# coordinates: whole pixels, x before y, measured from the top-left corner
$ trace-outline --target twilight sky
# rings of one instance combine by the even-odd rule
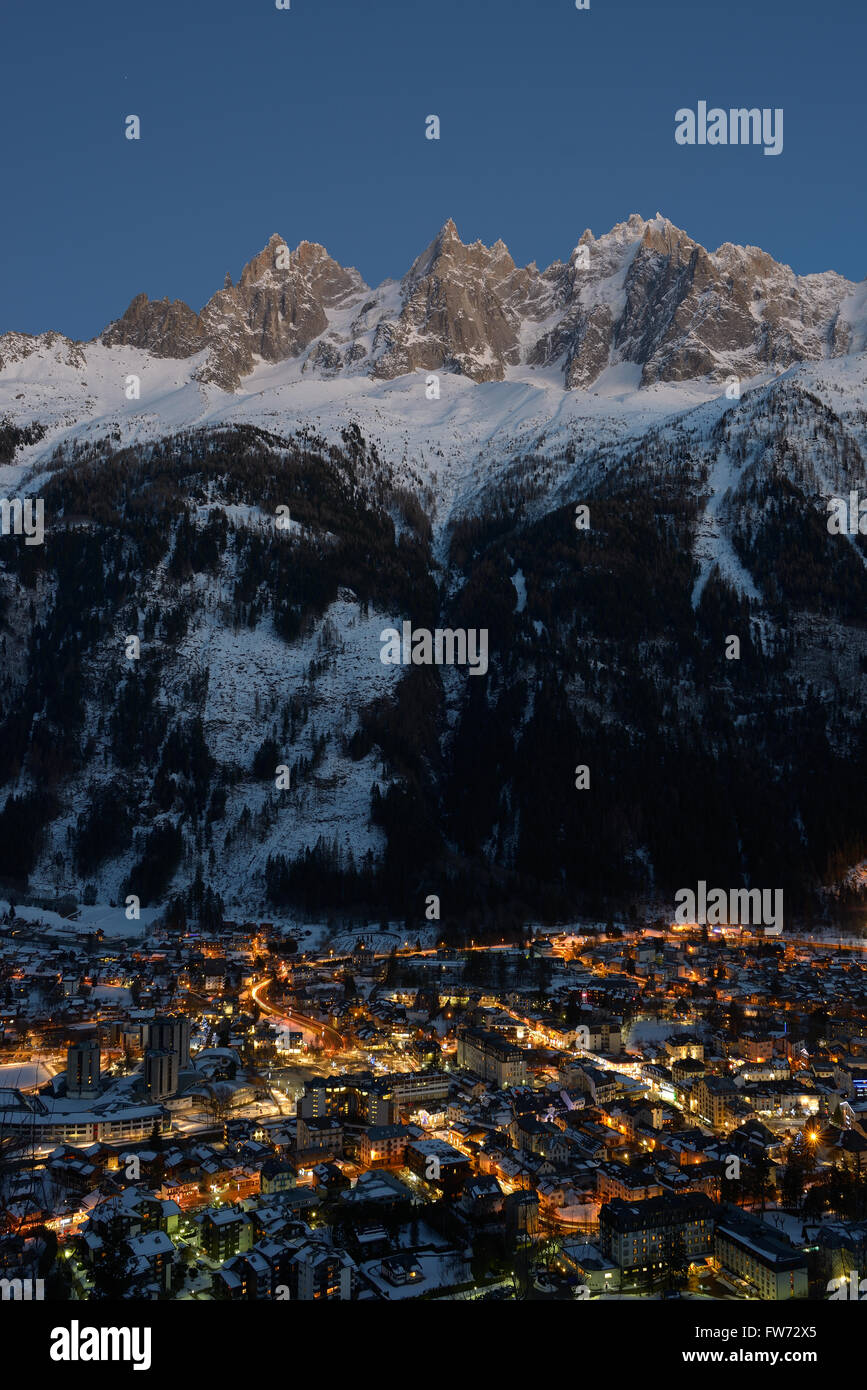
[[[402,273],[450,215],[464,240],[504,238],[518,264],[566,257],[587,225],[598,235],[635,210],[648,218],[659,210],[711,249],[725,241],[757,244],[801,273],[833,268],[855,280],[865,277],[864,55],[867,50],[867,8],[853,0],[731,0],[723,6],[692,0],[591,0],[587,12],[566,0],[298,0],[283,12],[270,0],[46,1],[7,8],[0,61],[3,94],[2,183],[6,196],[0,227],[0,331],[57,329],[80,339],[95,336],[140,290],[200,305],[278,230],[293,247],[302,238],[321,242],[344,264],[355,264],[369,283]],[[674,142],[675,110],[701,102],[713,107],[784,108],[784,149],[778,157],[765,156],[761,147],[683,147]],[[141,141],[124,138],[129,113],[141,117]],[[440,116],[441,140],[425,139],[427,115]]]

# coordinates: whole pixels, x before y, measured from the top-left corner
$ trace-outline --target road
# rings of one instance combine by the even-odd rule
[[[296,1012],[276,1009],[263,999],[262,994],[273,981],[273,977],[269,977],[251,988],[251,997],[264,1013],[275,1018],[287,1026],[318,1036],[330,1048],[341,1051],[345,1046],[345,1040],[335,1029],[317,1020]]]

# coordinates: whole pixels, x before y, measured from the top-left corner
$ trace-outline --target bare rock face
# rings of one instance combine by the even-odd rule
[[[145,293],[140,293],[132,301],[122,317],[109,326],[101,338],[106,346],[126,345],[145,349],[159,357],[184,358],[193,355],[207,345],[207,336],[199,316],[182,301],[164,299],[152,302]]]
[[[273,235],[265,249],[246,265],[236,286],[217,292],[202,311],[202,321],[210,340],[215,344],[214,365],[221,374],[234,372],[238,379],[253,369],[255,356],[272,363],[298,356],[329,327],[328,312],[361,295],[368,288],[355,270],[343,270],[318,243],[302,242],[292,254],[281,237]]]
[[[545,315],[553,325],[532,344],[526,360],[532,365],[545,366],[557,364],[562,368],[567,387],[589,387],[611,362],[615,327],[623,299],[623,282],[634,238],[632,219],[629,224],[620,224],[606,237],[596,241],[589,229],[584,231],[567,264],[556,262],[542,274],[556,310]]]
[[[328,338],[321,338],[312,348],[305,361],[301,371],[317,373],[325,375],[336,375],[346,364],[346,356],[335,341]]]
[[[743,334],[742,320],[729,303],[711,308],[703,297],[712,293],[713,269],[706,251],[684,234],[664,221],[645,225],[625,280],[625,303],[614,331],[614,345],[620,359],[642,365],[642,381],[679,379],[684,375],[704,375],[713,369],[715,358],[708,339],[748,345],[752,336]]]
[[[768,369],[782,369],[796,361],[816,359],[836,350],[834,330],[841,301],[854,287],[835,273],[801,277],[756,248],[725,245],[712,254],[660,215],[647,222],[635,214],[597,241],[586,231],[576,249],[570,267],[558,269],[565,308],[561,316],[529,352],[528,361],[539,365],[562,361],[567,387],[590,386],[607,366],[627,362],[641,367],[640,384],[734,374],[747,377]],[[851,340],[847,323],[837,333],[836,344]],[[558,274],[556,265],[545,276]]]
[[[749,376],[802,361],[864,349],[867,344],[867,285],[855,286],[833,272],[799,277],[759,249],[725,244],[712,254],[659,214],[648,222],[635,213],[598,239],[587,229],[568,259],[539,272],[535,264],[517,268],[504,243],[464,245],[450,219],[402,279],[369,289],[355,269],[344,269],[318,244],[303,241],[293,253],[277,234],[245,268],[234,286],[230,275],[198,315],[181,301],[152,301],[140,294],[102,336],[104,345],[134,344],[162,357],[187,357],[207,349],[195,376],[234,392],[259,361],[274,363],[300,357],[304,373],[329,375],[364,372],[387,380],[415,370],[452,371],[479,382],[503,379],[509,368],[520,364],[558,369],[567,388],[590,388],[609,367],[633,363],[641,385],[699,377]]]
[[[292,253],[280,236],[273,235],[264,249],[246,265],[236,286],[227,274],[223,289],[217,292],[198,315],[181,301],[150,301],[143,293],[134,299],[124,315],[106,330],[101,339],[107,345],[127,344],[145,348],[160,356],[185,358],[207,347],[208,355],[197,373],[198,379],[234,391],[254,366],[257,358],[273,363],[297,356],[329,327],[328,311],[363,295],[367,288],[356,270],[344,270],[317,244],[304,242]]]
[[[831,355],[836,356],[867,351],[867,281],[863,281],[852,290],[840,303],[834,317],[831,339]]]
[[[625,360],[642,363],[642,384],[729,372],[745,377],[770,368],[783,369],[794,362],[824,356],[829,348],[834,307],[849,285],[835,274],[801,277],[756,248],[725,245],[712,255],[662,218],[647,224],[629,273],[626,310],[614,338]]]
[[[535,268],[517,269],[502,240],[489,249],[479,242],[467,247],[460,241],[454,222],[449,220],[435,239],[417,259],[401,283],[402,307],[397,322],[383,326],[377,346],[382,348],[375,365],[374,374],[388,379],[419,368],[455,370],[477,381],[501,380],[506,365],[521,361],[520,334],[522,319],[537,311],[544,298]]]

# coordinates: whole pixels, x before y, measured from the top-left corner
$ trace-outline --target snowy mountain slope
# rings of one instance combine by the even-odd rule
[[[492,467],[521,452],[590,451],[721,394],[721,384],[737,375],[744,390],[805,359],[844,360],[867,342],[867,301],[863,290],[831,272],[800,278],[755,248],[726,245],[710,254],[659,214],[648,222],[636,214],[597,239],[586,230],[567,263],[517,269],[503,244],[464,246],[450,220],[403,278],[370,291],[356,270],[343,270],[320,245],[304,242],[292,253],[278,235],[197,314],[178,301],[150,301],[142,295],[94,342],[81,344],[54,334],[0,336],[0,417],[15,426],[39,422],[44,438],[16,452],[15,467],[23,471],[66,439],[110,437],[116,443],[143,442],[182,429],[241,420],[286,434],[312,427],[334,437],[352,419],[385,449],[392,462],[405,465],[408,481],[443,490],[445,513],[468,502]]]
[[[867,732],[860,721],[867,675],[867,554],[862,537],[828,535],[826,500],[865,486],[867,374],[864,291],[832,274],[799,278],[752,248],[724,247],[710,255],[661,218],[631,218],[563,264],[517,269],[503,245],[465,247],[449,223],[403,278],[373,290],[307,242],[280,269],[278,237],[201,311],[137,299],[98,341],[79,345],[54,334],[0,338],[0,417],[12,442],[0,467],[0,495],[38,494],[46,503],[46,546],[0,545],[0,831],[10,837],[5,873],[17,870],[15,825],[31,888],[161,901],[202,873],[233,913],[300,904],[400,911],[445,881],[461,911],[477,911],[480,894],[551,894],[552,912],[584,893],[596,911],[605,895],[713,875],[790,874],[794,892],[867,852]],[[492,667],[486,683],[457,670],[399,671],[380,662],[380,632],[405,620],[490,629]],[[596,768],[594,801],[575,800],[571,769],[580,757]],[[723,638],[741,634],[743,662],[724,662]],[[575,504],[590,506],[591,530],[575,532]],[[142,638],[138,663],[123,655],[129,634]],[[290,506],[291,527],[275,532],[277,505]],[[293,769],[290,790],[275,787],[277,765]],[[809,787],[796,754],[811,748]]]

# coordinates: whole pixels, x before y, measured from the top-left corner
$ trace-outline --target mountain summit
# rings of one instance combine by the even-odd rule
[[[329,326],[329,313],[367,288],[356,271],[342,269],[320,245],[304,241],[291,254],[281,236],[274,234],[263,250],[245,266],[236,286],[225,284],[197,315],[182,302],[149,301],[145,295],[138,295],[121,318],[108,327],[101,339],[105,345],[135,345],[162,357],[184,358],[208,347],[209,353],[198,377],[232,391],[254,367],[256,358],[273,363],[302,354]]]
[[[659,213],[648,221],[635,213],[598,239],[587,229],[569,256],[540,271],[534,263],[518,268],[503,242],[464,244],[451,218],[401,278],[371,289],[354,268],[342,268],[320,244],[303,241],[293,250],[275,233],[232,285],[230,276],[198,314],[182,301],[152,300],[140,293],[101,336],[102,345],[139,347],[160,358],[185,359],[201,353],[194,377],[233,393],[258,364],[301,359],[302,371],[327,376],[350,374],[388,380],[416,370],[456,372],[476,382],[504,379],[510,367],[526,366],[559,370],[566,388],[590,388],[608,367],[631,365],[636,386],[698,378],[751,377],[761,372],[861,350],[867,342],[867,290],[833,272],[800,276],[756,247],[725,244],[711,253]],[[18,333],[0,338],[0,363],[29,355],[38,340]]]
[[[867,536],[829,529],[829,509],[858,516],[867,456],[867,294],[834,273],[801,277],[752,246],[705,249],[663,217],[633,216],[597,239],[588,229],[561,262],[518,267],[503,242],[465,244],[449,220],[402,276],[372,289],[319,245],[273,237],[236,279],[230,274],[202,310],[140,294],[99,340],[83,345],[53,334],[0,337],[0,462],[8,498],[23,494],[45,510],[44,544],[16,543],[11,500],[0,562],[0,875],[38,894],[153,905],[182,896],[192,915],[218,895],[239,920],[303,912],[421,913],[430,885],[443,885],[449,914],[477,913],[480,885],[502,885],[502,905],[536,903],[557,916],[668,898],[693,881],[774,885],[786,893],[787,912],[823,913],[827,892],[867,860]],[[483,634],[491,679],[436,660],[400,669],[382,658],[383,634],[418,630]],[[592,789],[574,781],[577,761],[593,773]]]

